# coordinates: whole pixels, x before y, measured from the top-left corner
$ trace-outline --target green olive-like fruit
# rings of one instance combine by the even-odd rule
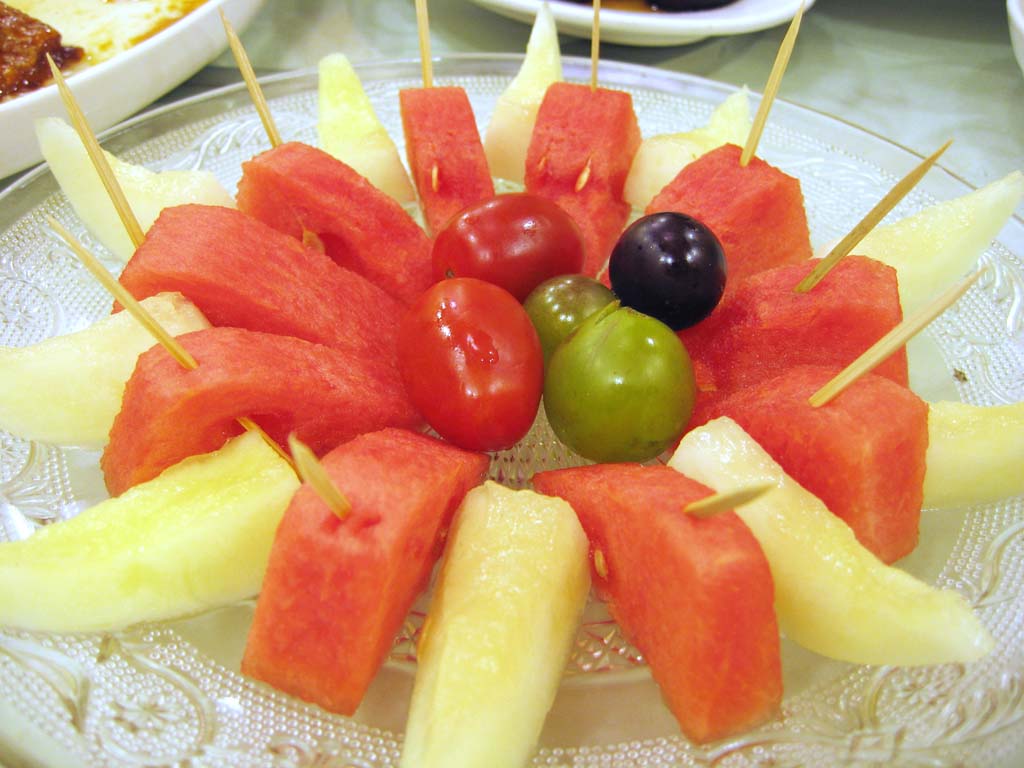
[[[586,319],[613,301],[615,297],[611,290],[595,279],[581,274],[570,274],[552,278],[543,282],[532,291],[524,302],[524,307],[539,335],[546,365],[558,344],[564,340]]]
[[[550,360],[545,379],[544,405],[549,423],[560,440],[582,457],[600,462],[646,461],[659,455],[681,437],[693,409],[696,389],[692,365],[683,343],[671,329],[659,321],[614,302],[584,321],[555,351]]]

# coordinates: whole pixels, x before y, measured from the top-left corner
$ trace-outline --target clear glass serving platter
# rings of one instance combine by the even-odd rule
[[[826,660],[783,640],[785,696],[780,716],[756,731],[700,747],[681,736],[642,660],[596,601],[589,609],[533,765],[555,767],[890,765],[1018,765],[1024,749],[1024,505],[1019,500],[958,510],[925,511],[919,548],[899,565],[930,583],[962,591],[997,640],[997,649],[980,663],[922,668],[862,667]],[[239,665],[253,606],[248,602],[165,624],[139,626],[114,634],[44,635],[0,627],[0,743],[0,761],[6,755],[63,765],[118,766],[246,766],[382,768],[398,764],[423,603],[415,609],[355,718],[336,717],[240,675]],[[922,396],[994,405],[1024,399],[1024,222],[1014,218],[981,260],[991,268],[966,297],[913,344],[913,385]],[[83,327],[109,311],[110,301],[43,222],[52,214],[101,254],[44,168],[23,178],[0,197],[0,344],[23,345]],[[843,235],[920,157],[851,125],[791,104],[776,103],[759,154],[802,181],[813,240],[819,246]],[[105,134],[105,146],[129,160],[158,168],[207,168],[233,190],[243,161],[268,146],[245,90],[234,86],[149,113]],[[95,452],[33,444],[0,432],[0,541],[24,538],[41,525],[55,524],[105,497]],[[699,126],[733,88],[702,79],[605,61],[601,68],[601,84],[632,92],[644,136]],[[465,86],[483,128],[497,98],[520,65],[520,57],[460,56],[435,63],[437,82]],[[271,109],[285,138],[316,143],[316,78],[310,71],[265,79]],[[518,448],[495,457],[492,475],[508,484],[523,485],[535,470],[574,461],[540,423]],[[359,72],[379,115],[402,148],[397,90],[420,84],[417,61],[363,65]],[[894,212],[895,218],[970,191],[968,184],[937,168]],[[566,59],[566,77],[580,82],[589,78],[589,61]]]

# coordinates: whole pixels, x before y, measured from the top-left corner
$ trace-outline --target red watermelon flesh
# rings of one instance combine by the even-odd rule
[[[431,242],[420,226],[398,203],[340,160],[307,144],[289,142],[263,153],[243,164],[243,174],[238,186],[237,202],[240,210],[283,233],[302,241],[311,233],[318,238],[327,256],[340,265],[361,275],[404,304],[410,303],[431,284]]]
[[[742,150],[735,145],[723,145],[685,166],[673,180],[651,201],[645,212],[676,211],[698,219],[710,228],[720,240],[726,257],[728,278],[726,291],[747,277],[767,269],[806,260],[812,256],[806,213],[799,181],[756,157],[744,168],[739,162]]]
[[[138,300],[163,291],[179,291],[199,307],[212,324],[292,336],[322,344],[367,360],[376,359],[394,368],[396,357],[397,323],[404,307],[364,278],[331,262],[326,256],[236,210],[216,206],[186,205],[164,209],[121,274],[120,281]]]
[[[928,438],[928,405],[909,390],[873,373],[862,377],[832,401],[817,409],[809,405],[807,399],[839,372],[835,367],[803,366],[725,397],[699,401],[693,421],[694,427],[725,414],[743,427],[796,481],[820,499],[852,528],[859,541],[887,564],[909,554],[917,544]]]
[[[454,215],[467,206],[494,196],[494,187],[470,102],[464,89],[457,87],[433,87],[400,90],[399,99],[408,160],[430,232],[438,233]]]
[[[838,263],[814,289],[802,294],[792,290],[817,264],[817,260],[767,270],[742,281],[707,320],[679,333],[695,365],[699,388],[727,393],[762,382],[798,365],[816,364],[844,368],[903,320],[895,269],[867,257],[849,256]],[[905,386],[909,385],[906,351],[901,349],[876,368],[874,372]]]
[[[538,492],[565,498],[575,510],[595,552],[602,552],[605,568],[595,567],[594,584],[609,601],[610,613],[643,654],[683,732],[693,741],[706,742],[746,730],[771,718],[780,705],[782,690],[779,634],[773,605],[774,589],[768,564],[754,536],[733,511],[703,519],[685,514],[682,507],[713,492],[670,468],[620,464],[598,465],[539,473],[532,481]]]
[[[278,529],[242,663],[242,672],[333,712],[352,715],[385,657],[417,594],[425,587],[441,548],[442,536],[464,494],[484,479],[490,460],[484,455],[467,452],[424,435],[391,429],[360,436],[328,453],[322,461],[330,476],[352,505],[351,513],[339,521],[308,486],[299,488]]]
[[[526,160],[525,183],[526,191],[549,198],[565,209],[577,223],[583,236],[585,249],[584,273],[594,277],[601,271],[629,217],[630,207],[623,199],[623,188],[635,154],[642,140],[630,94],[620,91],[559,82],[549,86],[539,109]]]
[[[331,348],[290,337],[231,328],[210,328],[177,337],[199,364],[195,370],[186,370],[158,345],[142,355],[126,385],[121,410],[115,419],[100,465],[112,496],[151,478],[188,456],[214,451],[240,430],[236,417],[251,417],[274,439],[283,445],[292,431],[319,454],[359,434],[389,426],[416,427],[421,423],[395,371],[385,378],[379,369]]]

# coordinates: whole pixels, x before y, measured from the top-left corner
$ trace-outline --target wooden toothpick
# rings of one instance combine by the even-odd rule
[[[809,398],[810,406],[819,407],[827,403],[862,376],[869,372],[900,348],[963,295],[984,273],[985,267],[976,271],[938,296],[934,300],[898,325]]]
[[[687,514],[703,518],[710,517],[731,510],[755,500],[776,487],[775,483],[765,482],[759,484],[748,486],[730,491],[715,494],[686,505],[682,511]]]
[[[593,12],[591,42],[591,73],[590,86],[592,91],[597,89],[600,45],[600,22],[601,0],[593,0]]]
[[[50,227],[61,237],[90,273],[164,348],[181,366],[189,370],[193,370],[198,367],[197,361],[131,294],[64,226],[51,216],[45,217]]]
[[[333,481],[322,464],[311,449],[293,434],[288,436],[288,443],[294,463],[300,478],[312,488],[338,519],[344,520],[351,511],[351,504],[344,494]]]
[[[66,83],[65,79],[48,53],[47,60],[62,100],[74,127],[87,152],[89,157],[121,220],[133,245],[137,248],[144,240],[144,233],[107,159],[81,109]]]
[[[427,5],[427,0],[416,0],[415,4],[423,83],[423,88],[429,88],[433,86],[433,76],[429,29],[429,21]]]
[[[258,82],[249,58],[241,42],[222,8],[220,15],[231,50],[272,147],[277,147],[282,143],[282,139],[271,114],[261,87]]]
[[[51,216],[46,216],[47,223],[65,242],[86,268],[115,298],[133,318],[143,326],[166,351],[186,370],[196,370],[198,363],[173,335],[168,332],[113,276],[64,226]],[[253,421],[246,417],[240,417],[236,420],[245,430],[258,432],[269,446],[291,465],[291,457]]]
[[[778,89],[787,66],[796,40],[804,10],[804,3],[802,2],[792,20],[778,52],[747,140],[741,155],[740,165],[745,167],[754,156],[766,123],[770,109],[775,99]]]
[[[864,217],[794,289],[798,293],[807,292],[817,285],[836,264],[853,250],[861,241],[919,182],[951,144],[953,140],[949,140],[930,156],[924,160],[894,186]]]

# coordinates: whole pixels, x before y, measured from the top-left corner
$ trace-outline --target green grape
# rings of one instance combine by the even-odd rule
[[[524,307],[538,333],[543,351],[545,366],[548,362],[556,347],[564,340],[587,318],[613,301],[616,297],[609,289],[595,279],[579,274],[570,274],[552,278],[542,283],[531,292],[524,302]]]
[[[693,369],[687,352],[675,332],[659,321],[614,302],[584,321],[577,330],[556,349],[548,366],[544,390],[544,406],[549,421],[557,437],[579,455],[598,462],[644,461],[657,456],[679,439],[691,415],[696,392]]]

